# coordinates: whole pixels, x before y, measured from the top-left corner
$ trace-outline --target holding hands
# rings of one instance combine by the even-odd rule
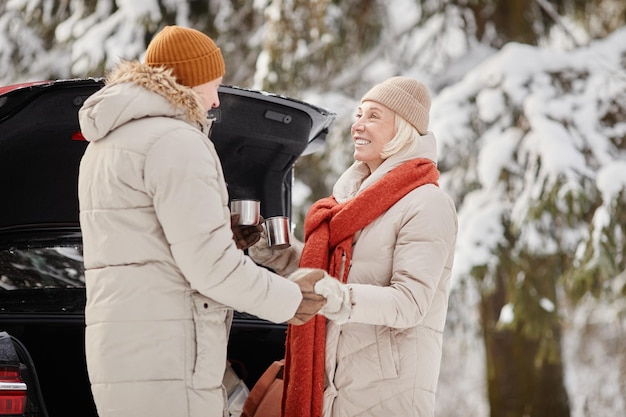
[[[326,297],[315,293],[315,287],[316,283],[323,279],[326,275],[325,271],[321,269],[306,269],[299,269],[289,276],[289,279],[297,284],[300,288],[303,297],[294,317],[287,321],[288,324],[297,325],[301,325],[306,323],[318,313],[326,304]],[[250,248],[262,238],[265,238],[265,231],[263,225],[264,220],[261,216],[258,225],[243,225],[239,224],[240,213],[231,213],[231,227],[233,234],[233,239],[238,249],[243,250]]]
[[[299,269],[288,278],[298,284],[303,296],[302,300],[293,318],[288,320],[288,324],[296,325],[300,325],[304,324],[317,314],[326,303],[326,299],[322,296],[315,293],[315,284],[325,277],[325,272],[320,269]]]
[[[351,295],[347,285],[332,277],[323,270],[319,269],[304,268],[300,268],[290,275],[288,278],[299,285],[303,294],[303,301],[294,318],[287,322],[290,324],[303,324],[316,314],[324,315],[328,319],[332,320],[339,324],[343,324],[347,322],[351,314],[352,306]],[[297,319],[303,321],[303,323],[296,322]],[[320,296],[323,301],[320,305]]]

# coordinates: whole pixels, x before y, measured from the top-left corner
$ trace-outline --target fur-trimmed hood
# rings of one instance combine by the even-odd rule
[[[204,132],[208,131],[208,123],[207,112],[203,107],[197,94],[189,87],[179,84],[168,68],[154,68],[137,61],[123,61],[109,74],[103,88],[88,98],[79,112],[82,132],[87,141],[96,141],[103,138],[111,131],[132,120],[148,117],[168,117],[178,119],[197,127]]]

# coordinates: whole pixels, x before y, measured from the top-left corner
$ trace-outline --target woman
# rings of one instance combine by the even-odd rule
[[[283,414],[288,417],[317,416],[333,417],[354,416],[433,416],[442,349],[442,336],[446,315],[457,228],[457,218],[453,202],[438,186],[437,154],[435,136],[428,130],[430,96],[425,86],[418,81],[404,77],[393,77],[375,86],[363,96],[352,130],[355,163],[336,181],[332,196],[315,202],[305,220],[305,242],[300,259],[299,266],[323,268],[341,284],[323,290],[316,283],[316,292],[327,291],[328,304],[321,311],[327,318],[319,315],[304,326],[289,328],[286,350]],[[294,251],[270,251],[263,239],[249,250],[252,258],[287,275],[296,267]],[[344,300],[339,308],[348,312],[330,311],[332,297]]]

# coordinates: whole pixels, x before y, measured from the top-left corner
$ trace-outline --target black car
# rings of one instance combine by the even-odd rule
[[[0,415],[59,416],[96,417],[87,376],[84,349],[84,313],[85,297],[81,234],[78,217],[77,179],[79,162],[87,145],[79,129],[77,113],[86,98],[103,86],[103,79],[75,79],[24,84],[0,88]],[[336,115],[321,108],[282,96],[230,86],[223,86],[219,88],[221,107],[213,112],[216,119],[210,134],[221,159],[231,199],[254,198],[261,201],[261,214],[266,218],[279,215],[291,216],[291,197],[294,163],[299,157],[320,149]],[[284,355],[285,325],[278,325],[236,311],[229,344],[228,357],[234,369],[250,388],[271,362]]]

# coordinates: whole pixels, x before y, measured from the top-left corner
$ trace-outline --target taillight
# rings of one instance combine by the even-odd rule
[[[86,140],[81,131],[77,131],[71,135],[71,139],[75,141],[86,141]]]
[[[14,366],[4,366],[0,365],[0,415],[16,415],[23,414],[25,410],[27,397],[27,386],[22,380],[20,376],[19,368]]]

